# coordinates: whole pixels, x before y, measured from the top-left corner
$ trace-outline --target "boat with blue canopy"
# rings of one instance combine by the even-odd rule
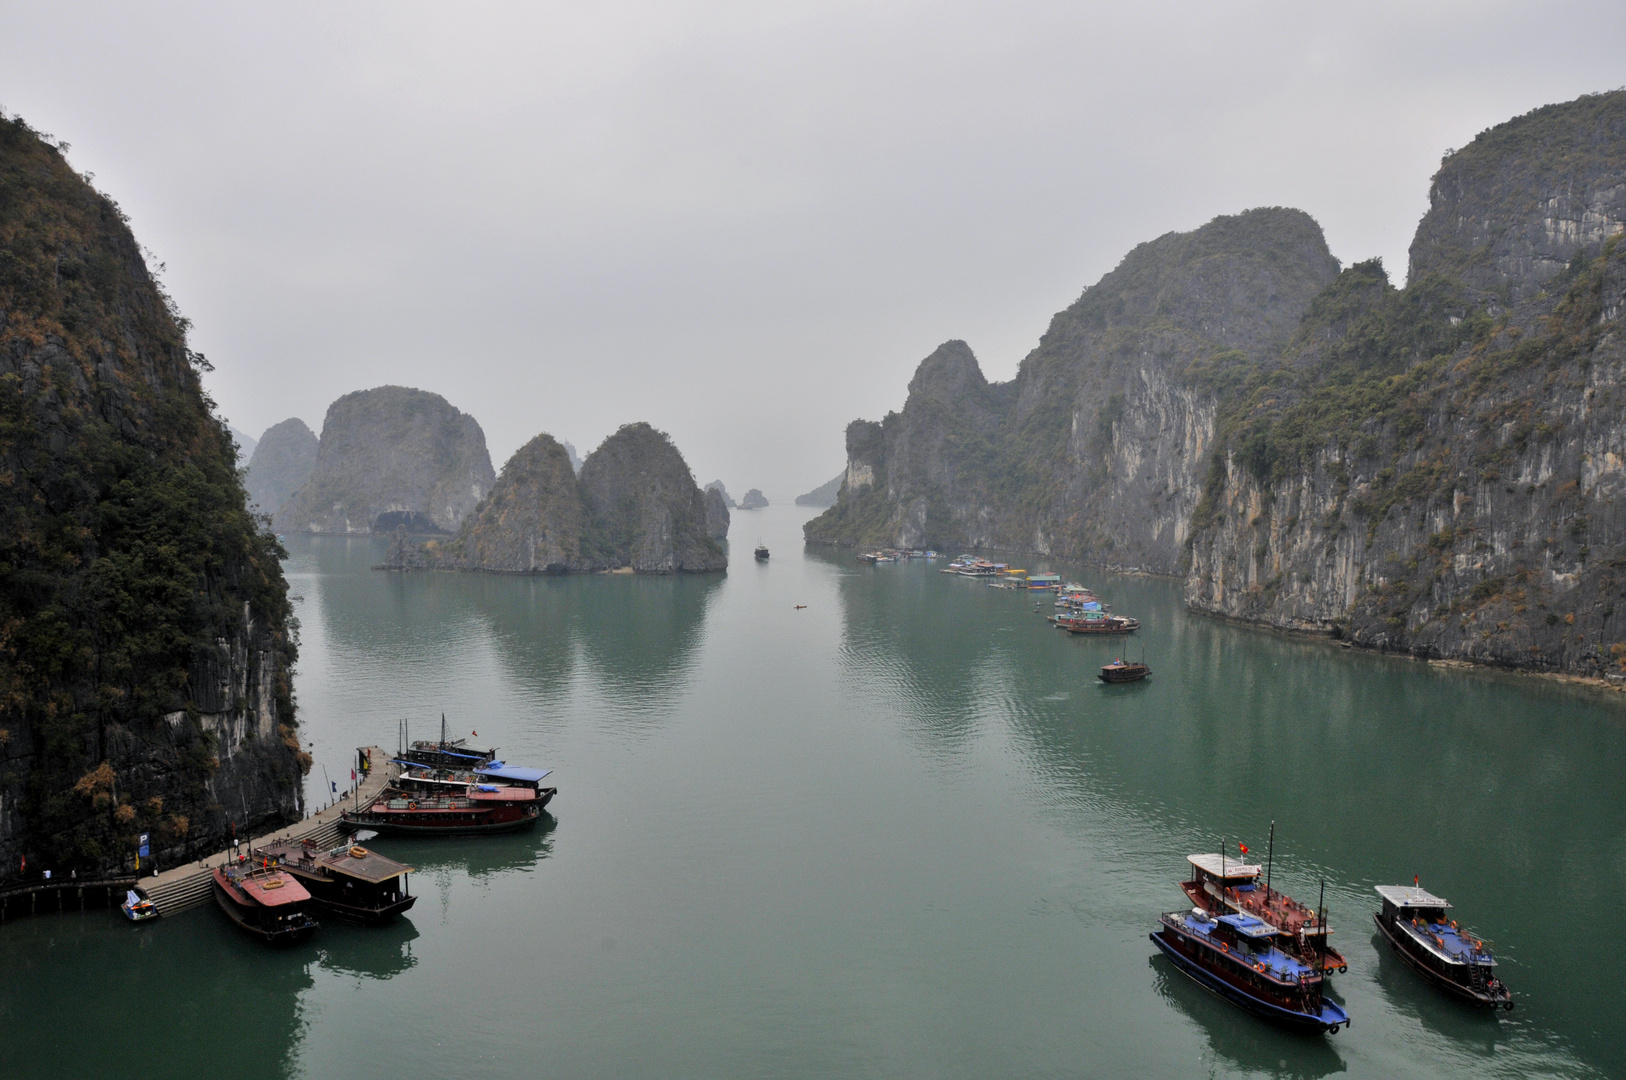
[[[1324,975],[1316,968],[1275,945],[1279,929],[1250,914],[1234,913],[1216,917],[1201,908],[1162,914],[1160,929],[1150,934],[1151,940],[1179,969],[1201,985],[1253,1015],[1300,1030],[1333,1033],[1352,1022],[1345,1009],[1324,996]]]
[[[1495,974],[1496,961],[1488,943],[1461,928],[1447,913],[1449,902],[1416,886],[1375,886],[1384,904],[1374,918],[1381,933],[1405,963],[1433,985],[1451,995],[1481,1007],[1513,1009],[1514,1003],[1510,991]]]

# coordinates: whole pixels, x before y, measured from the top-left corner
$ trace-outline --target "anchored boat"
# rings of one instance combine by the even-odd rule
[[[251,853],[295,877],[310,894],[315,905],[327,913],[365,925],[380,925],[390,921],[411,908],[417,899],[407,891],[406,876],[413,869],[361,846],[345,845],[328,850],[312,845],[281,841]]]
[[[1201,907],[1160,916],[1161,928],[1150,935],[1152,941],[1185,973],[1204,987],[1253,1014],[1296,1029],[1332,1033],[1351,1022],[1345,1009],[1324,997],[1324,974],[1274,944],[1279,931],[1251,915],[1235,913],[1215,917]]]
[[[1512,1009],[1514,1005],[1510,991],[1495,974],[1496,962],[1488,944],[1463,930],[1445,915],[1450,903],[1417,886],[1375,886],[1384,903],[1374,918],[1381,933],[1406,964],[1418,972],[1425,980],[1450,995],[1482,1007]]]
[[[500,788],[493,785],[469,785],[457,793],[414,792],[400,788],[388,789],[364,809],[342,811],[343,824],[350,830],[369,828],[381,833],[449,835],[514,831],[533,827],[539,818],[544,801],[534,791],[521,788]]]
[[[290,945],[304,940],[320,926],[307,910],[312,898],[309,893],[292,875],[281,869],[264,865],[254,865],[245,861],[212,870],[213,894],[222,911],[243,930],[272,945]]]
[[[1066,613],[1047,617],[1057,628],[1076,634],[1100,634],[1111,635],[1132,633],[1140,628],[1139,620],[1125,616],[1112,615],[1097,611],[1083,611],[1074,613]]]
[[[127,890],[126,898],[119,908],[124,917],[133,923],[159,918],[159,912],[156,906],[148,897],[143,889],[133,888]]]
[[[1347,972],[1347,961],[1328,941],[1329,929],[1318,912],[1272,888],[1267,877],[1263,885],[1258,880],[1266,867],[1229,860],[1218,852],[1187,856],[1193,868],[1193,876],[1181,885],[1193,903],[1212,914],[1241,913],[1252,915],[1273,928],[1284,939],[1283,946],[1306,963],[1319,967],[1324,973]]]
[[[1145,680],[1152,672],[1144,662],[1127,662],[1120,658],[1102,667],[1098,678],[1105,683],[1125,683]]]

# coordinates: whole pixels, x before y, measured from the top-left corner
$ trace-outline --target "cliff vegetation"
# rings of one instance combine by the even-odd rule
[[[57,145],[14,118],[0,120],[0,875],[15,876],[23,865],[94,872],[128,862],[140,831],[170,861],[221,845],[230,827],[252,828],[297,816],[300,770],[310,762],[298,746],[290,681],[294,626],[275,538],[256,525],[237,474],[233,441],[199,382],[208,361],[186,347],[186,326],[150,273],[122,212],[67,165]]]

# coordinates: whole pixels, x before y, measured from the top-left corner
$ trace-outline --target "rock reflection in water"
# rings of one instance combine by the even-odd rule
[[[724,579],[720,574],[678,575],[598,575],[569,582],[580,599],[579,630],[584,653],[595,674],[595,690],[613,704],[618,723],[648,723],[667,712],[687,681],[710,605]]]

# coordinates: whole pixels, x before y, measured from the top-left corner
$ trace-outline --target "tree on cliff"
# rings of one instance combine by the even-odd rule
[[[105,868],[127,859],[141,830],[170,853],[194,853],[222,841],[232,820],[242,829],[287,817],[297,809],[301,763],[289,675],[295,656],[291,613],[276,540],[257,526],[236,473],[234,444],[198,380],[202,358],[186,347],[185,324],[149,273],[120,209],[71,170],[58,150],[18,118],[0,119],[0,644],[0,852],[0,874],[16,873],[25,853],[33,866]]]

